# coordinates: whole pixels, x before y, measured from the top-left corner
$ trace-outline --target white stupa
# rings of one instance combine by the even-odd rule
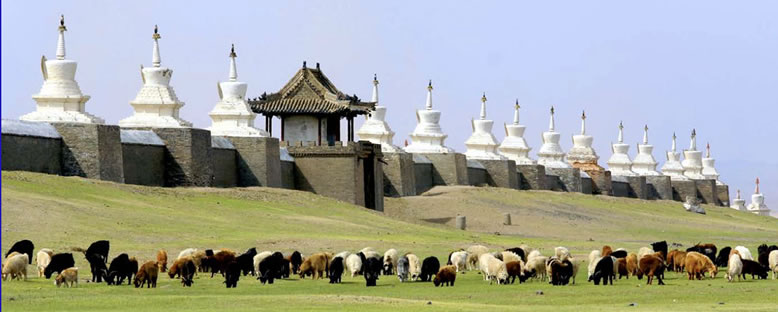
[[[486,103],[487,99],[484,93],[481,99],[481,106],[479,119],[475,120],[470,119],[473,133],[465,142],[467,149],[465,154],[468,159],[495,160],[503,160],[508,158],[499,154],[497,150],[499,144],[496,138],[492,133],[493,124],[493,120],[486,120]]]
[[[661,167],[662,173],[666,176],[670,176],[672,181],[685,181],[690,179],[683,175],[684,169],[680,161],[680,153],[677,152],[676,136],[674,132],[672,139],[672,145],[671,150],[666,152],[666,160],[665,164]]]
[[[517,99],[515,106],[515,108],[513,124],[508,124],[504,125],[506,134],[506,136],[498,148],[502,155],[506,156],[509,159],[514,160],[517,165],[530,165],[536,162],[530,158],[528,154],[531,149],[523,137],[526,127],[519,124],[519,104]]]
[[[47,60],[44,54],[41,59],[41,69],[44,81],[39,93],[32,96],[36,103],[36,110],[19,118],[25,121],[58,122],[89,123],[103,124],[104,120],[85,112],[85,104],[91,97],[83,94],[74,78],[77,68],[77,61],[65,59],[65,45],[64,32],[67,30],[64,23],[64,16],[61,16],[59,29],[59,33],[55,60]]]
[[[395,133],[391,129],[385,119],[387,107],[379,105],[378,94],[378,87],[379,83],[376,76],[374,76],[373,85],[372,102],[376,102],[375,110],[371,113],[357,132],[356,132],[360,139],[369,141],[375,144],[380,144],[383,152],[402,152],[402,149],[392,144]]]
[[[719,180],[719,174],[715,168],[715,159],[711,157],[710,152],[710,146],[709,142],[706,146],[706,153],[705,158],[702,159],[702,164],[703,168],[702,171],[702,175],[707,179],[711,179],[715,180],[717,185],[724,185],[724,183]]]
[[[767,206],[764,202],[764,195],[760,191],[759,184],[760,182],[758,177],[756,180],[756,186],[755,193],[751,197],[751,203],[747,206],[747,211],[761,216],[769,216],[770,212],[769,208]]]
[[[179,101],[173,89],[169,84],[173,71],[165,67],[161,67],[161,62],[158,41],[161,37],[158,32],[157,26],[155,25],[154,33],[152,37],[154,41],[153,48],[153,56],[152,61],[153,67],[149,68],[144,68],[141,64],[141,72],[143,84],[135,99],[130,102],[134,110],[134,115],[119,121],[119,126],[124,127],[165,127],[169,128],[188,127],[192,127],[191,123],[179,118],[179,109],[184,106],[184,102]]]
[[[581,134],[572,136],[573,146],[567,153],[567,161],[572,164],[578,163],[581,164],[590,164],[597,165],[599,158],[592,146],[593,140],[592,136],[586,134],[586,116],[584,111],[581,116]],[[590,170],[594,168],[586,168]]]
[[[543,165],[547,168],[572,168],[565,160],[566,155],[559,143],[560,137],[560,133],[555,131],[554,113],[554,109],[552,105],[550,112],[550,117],[549,130],[542,133],[542,141],[544,142],[537,153],[538,157],[537,163]]]
[[[620,122],[619,127],[618,142],[612,144],[612,155],[607,162],[610,171],[612,176],[636,176],[637,174],[631,170],[632,162],[628,154],[629,148],[629,144],[623,143],[623,123]]]
[[[663,175],[656,170],[657,162],[653,156],[653,145],[648,144],[648,127],[646,124],[644,128],[644,133],[643,140],[642,144],[638,144],[638,153],[634,159],[632,163],[632,171],[641,176],[658,176]]]
[[[411,153],[452,153],[454,150],[443,145],[447,135],[442,130],[439,124],[441,113],[440,111],[432,109],[432,92],[433,88],[430,80],[427,90],[428,91],[425,109],[416,111],[417,122],[417,126],[411,135],[412,143],[404,148],[405,151]]]
[[[229,81],[217,83],[217,87],[220,100],[209,114],[212,120],[212,125],[207,129],[211,131],[212,136],[256,137],[267,137],[270,135],[265,131],[254,127],[254,123],[256,115],[250,108],[248,103],[245,98],[247,87],[247,83],[237,81],[237,68],[235,59],[237,55],[232,44],[231,50],[229,55],[230,59]]]
[[[697,151],[696,146],[696,130],[693,128],[691,136],[690,148],[688,150],[684,150],[684,160],[682,161],[682,165],[684,169],[684,175],[689,178],[695,180],[702,180],[707,178],[702,175],[702,171],[703,167],[702,162],[702,155],[701,151]]]
[[[734,203],[729,207],[731,208],[740,211],[747,211],[746,206],[746,200],[741,198],[741,193],[739,188],[736,193],[736,197],[732,202]]]

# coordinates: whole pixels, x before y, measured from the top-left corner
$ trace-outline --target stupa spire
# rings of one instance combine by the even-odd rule
[[[515,108],[513,124],[515,125],[519,125],[519,110],[520,106],[517,98],[516,101],[514,108]]]
[[[554,115],[554,107],[552,106],[550,110],[550,117],[549,128],[549,132],[554,132],[555,128]]]
[[[736,194],[736,199],[741,199],[741,193],[740,189],[737,189]]]
[[[690,146],[689,150],[694,151],[696,151],[696,129],[693,129],[691,135],[691,139]]]
[[[58,28],[59,32],[57,45],[56,58],[59,60],[64,60],[65,58],[66,51],[65,47],[65,43],[64,32],[67,31],[64,20],[64,15],[61,15],[60,24]]]
[[[648,144],[648,127],[646,124],[644,127],[643,144]]]
[[[710,146],[709,141],[706,145],[706,156],[704,157],[709,158],[710,158]]]
[[[618,139],[618,143],[623,143],[623,124],[620,120],[620,123],[618,127],[619,129]]]
[[[377,103],[378,101],[378,88],[379,82],[377,79],[377,74],[374,74],[373,84],[373,88],[372,99],[371,101]]]
[[[160,67],[161,63],[161,60],[159,48],[158,41],[161,37],[158,32],[158,27],[156,24],[154,28],[154,33],[152,37],[154,41],[153,50],[152,63],[153,67]]]
[[[585,135],[586,134],[586,130],[585,122],[586,118],[585,111],[583,111],[581,117],[582,122],[581,123],[581,135]]]
[[[484,92],[481,99],[481,105],[480,118],[481,120],[485,120],[486,118],[486,103],[487,99]]]
[[[230,61],[230,67],[229,80],[232,81],[237,81],[238,76],[237,75],[236,59],[237,55],[235,51],[234,44],[232,44],[230,54],[229,53]]]
[[[760,182],[759,178],[757,176],[755,183],[756,183],[755,194],[760,194],[760,190],[759,186]]]
[[[430,79],[427,88],[428,92],[426,102],[426,108],[427,110],[431,110],[432,108],[432,92],[433,88],[431,80]]]
[[[677,148],[676,140],[677,138],[675,132],[673,134],[672,141],[672,145],[671,150],[672,152],[676,152]]]

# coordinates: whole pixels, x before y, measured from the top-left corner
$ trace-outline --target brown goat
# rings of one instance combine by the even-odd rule
[[[656,277],[659,285],[664,285],[662,278],[665,268],[664,262],[661,257],[661,252],[657,252],[656,254],[651,254],[645,256],[639,260],[639,270],[637,275],[639,279],[644,275],[648,276],[647,277],[647,285],[651,285],[654,277]]]
[[[602,257],[606,257],[611,255],[613,251],[611,247],[612,246],[606,245],[605,244],[602,248],[601,255]]]
[[[323,274],[328,270],[329,257],[328,253],[316,253],[305,259],[300,267],[300,278],[303,279],[307,275],[312,275],[312,279],[322,278],[326,275]]]
[[[627,257],[626,258],[626,268],[630,276],[631,275],[637,275],[638,271],[638,263],[637,254],[633,253],[629,253]]]
[[[236,257],[235,252],[227,249],[222,249],[211,257],[208,257],[207,261],[209,262],[212,274],[211,276],[212,278],[216,272],[221,273],[223,276],[226,271],[227,266],[230,262],[235,261]]]
[[[134,284],[136,288],[142,288],[145,283],[148,288],[156,288],[156,283],[158,275],[158,269],[156,261],[148,261],[142,265],[136,274]]]
[[[507,274],[508,272],[508,280],[509,278],[512,285],[515,281],[516,277],[520,277],[519,278],[521,284],[523,282],[522,277],[522,263],[519,261],[510,261],[505,263]]]
[[[687,252],[685,260],[685,268],[687,272],[689,281],[695,279],[701,280],[704,276],[705,272],[709,273],[711,278],[714,278],[717,273],[717,268],[710,259],[706,256],[700,253],[696,252]]]
[[[174,262],[169,269],[167,273],[171,279],[174,278],[179,277],[181,276],[183,267],[187,264],[188,261],[192,261],[192,258],[188,256],[185,256],[174,261]]]
[[[626,276],[628,280],[629,278],[630,272],[628,271],[627,266],[627,259],[625,258],[619,258],[617,259],[618,271],[618,278],[620,279],[624,276]]]
[[[444,284],[447,286],[452,286],[453,288],[456,278],[456,266],[452,265],[448,265],[441,268],[436,275],[433,280],[433,282],[436,287],[441,286]]]
[[[673,266],[673,270],[676,272],[683,272],[685,267],[685,261],[687,253],[687,252],[683,251],[679,251],[673,255],[673,261],[672,259]]]
[[[167,253],[166,251],[161,249],[157,253],[156,257],[157,261],[157,265],[161,273],[162,272],[166,272],[167,268]]]

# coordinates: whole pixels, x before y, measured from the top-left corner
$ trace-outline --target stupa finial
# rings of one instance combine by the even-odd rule
[[[710,146],[709,142],[707,142],[706,147],[706,158],[710,158]]]
[[[672,149],[671,147],[672,152],[676,152],[677,148],[676,140],[677,138],[675,133],[674,131],[672,138]]]
[[[553,132],[555,128],[554,116],[555,110],[554,111],[554,106],[551,106],[550,113],[549,131]]]
[[[585,111],[586,110],[582,111],[581,120],[582,120],[581,127],[581,135],[585,135],[586,133],[586,129],[585,124],[586,116]]]
[[[158,27],[156,24],[154,28],[154,33],[152,37],[154,41],[153,51],[152,64],[155,67],[160,67],[161,61],[160,53],[159,49],[158,40],[162,38],[158,31]]]
[[[741,199],[741,193],[740,189],[737,189],[736,195],[736,199]]]
[[[515,110],[514,115],[514,122],[513,120],[514,125],[519,125],[519,109],[520,107],[518,99],[516,99],[515,106],[514,105]]]
[[[379,82],[377,79],[377,74],[374,74],[373,84],[373,88],[372,99],[371,101],[377,103],[378,101],[378,88]]]
[[[236,62],[235,60],[237,56],[235,49],[234,44],[231,45],[231,50],[229,55],[230,59],[230,72],[229,77],[230,81],[236,81],[237,79],[237,73]]]
[[[65,58],[65,45],[64,32],[67,31],[64,20],[64,15],[61,15],[60,22],[60,26],[58,27],[59,33],[57,45],[56,58],[59,60],[64,60]]]
[[[619,127],[618,143],[623,143],[623,125],[622,121],[620,121],[619,125],[618,129]]]
[[[484,92],[481,99],[481,106],[480,119],[482,120],[486,119],[486,103],[487,99]]]
[[[690,147],[689,149],[692,151],[696,151],[696,129],[693,129],[691,134],[691,138]]]
[[[426,108],[427,110],[431,110],[432,108],[432,92],[433,88],[431,80],[430,79],[427,88],[428,91],[426,103]]]
[[[759,178],[757,177],[755,182],[756,184],[755,194],[760,194],[760,190],[759,186],[760,182]]]
[[[644,145],[648,144],[648,129],[647,123],[644,127],[644,131],[643,142]]]

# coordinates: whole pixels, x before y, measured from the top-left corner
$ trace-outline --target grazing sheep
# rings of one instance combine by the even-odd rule
[[[642,247],[639,249],[638,256],[638,260],[642,258],[647,255],[655,253],[655,251],[653,251],[653,249],[646,247]]]
[[[36,261],[38,272],[38,277],[42,277],[46,267],[48,266],[51,261],[51,257],[53,254],[53,250],[44,248],[39,251],[36,256]]]
[[[186,266],[189,261],[193,261],[191,257],[183,257],[175,260],[173,264],[170,267],[167,273],[171,279],[181,276],[183,272],[182,269]]]
[[[717,267],[726,267],[728,264],[729,259],[732,248],[728,246],[726,246],[720,250],[718,255],[715,260],[714,263]]]
[[[523,261],[521,257],[517,254],[511,251],[504,251],[500,253],[502,257],[500,260],[504,261],[502,262],[519,261],[519,260]]]
[[[633,253],[629,253],[626,259],[627,270],[630,275],[637,275],[638,271],[638,258],[637,254]]]
[[[539,257],[543,257],[539,250],[533,250],[529,252],[527,256],[527,262],[529,262],[532,258]]]
[[[191,256],[199,250],[195,248],[188,248],[183,250],[178,254],[178,255],[176,259],[179,259],[185,257],[193,257]]]
[[[627,258],[617,258],[618,276],[619,280],[620,279],[625,276],[628,280],[629,278],[629,271],[627,270],[626,259]]]
[[[548,260],[548,258],[543,256],[530,257],[526,265],[525,271],[525,275],[533,276],[541,281],[547,280],[547,274],[546,263]]]
[[[754,259],[749,249],[743,246],[737,246],[733,249],[738,251],[740,255],[741,259],[748,260],[754,260]],[[734,252],[732,251],[731,250],[730,255]]]
[[[66,269],[59,273],[55,278],[54,284],[59,288],[63,283],[69,288],[74,287],[74,283],[77,288],[78,284],[78,268],[74,267]]]
[[[210,270],[210,266],[208,264],[208,255],[213,256],[213,251],[209,249],[207,250],[199,250],[193,253],[191,257],[196,267],[198,272],[207,272]]]
[[[738,250],[734,250],[732,254],[730,254],[728,262],[728,266],[727,272],[725,276],[729,282],[732,282],[736,275],[739,282],[741,277],[743,267],[743,263]]]
[[[275,252],[269,256],[265,257],[259,262],[257,274],[260,281],[263,285],[266,283],[273,284],[275,279],[282,277],[285,263],[283,256],[280,252]]]
[[[5,255],[5,258],[8,259],[12,252],[17,252],[20,254],[28,254],[28,264],[31,264],[34,248],[34,244],[29,240],[25,240],[15,242]]]
[[[145,285],[147,285],[147,288],[156,288],[156,284],[158,275],[158,268],[155,261],[148,261],[142,265],[137,273],[136,273],[134,282],[135,288],[141,288]]]
[[[687,272],[689,281],[695,279],[701,280],[704,276],[705,272],[709,273],[710,277],[713,279],[717,273],[717,267],[713,263],[711,259],[705,255],[698,252],[693,251],[691,252],[687,252],[685,260],[685,268]]]
[[[210,268],[211,274],[212,272],[211,279],[217,273],[224,275],[227,269],[227,265],[236,260],[235,252],[223,249],[213,255],[207,258],[207,261],[211,267]],[[240,267],[239,263],[238,265],[239,269]]]
[[[291,268],[292,274],[298,274],[303,261],[303,257],[299,251],[294,251],[289,257]]]
[[[752,260],[742,259],[742,263],[743,265],[741,274],[745,280],[747,274],[751,275],[752,279],[755,279],[755,275],[760,279],[767,279],[768,275],[768,268],[764,267],[757,262]]]
[[[440,264],[439,260],[435,257],[431,256],[424,259],[422,262],[420,277],[421,281],[426,282],[432,281],[433,276],[438,272],[440,268]]]
[[[5,281],[10,274],[11,279],[17,278],[21,280],[23,278],[25,281],[27,278],[27,266],[29,262],[29,256],[25,253],[21,253],[19,254],[15,254],[8,258],[5,264],[2,269],[2,280]]]
[[[549,273],[551,277],[550,283],[555,286],[561,285],[565,285],[569,284],[570,279],[573,273],[573,267],[572,263],[568,260],[560,260],[555,257],[553,257],[548,260],[547,265],[549,269]]]
[[[365,279],[366,283],[366,287],[376,286],[376,282],[381,272],[382,268],[382,263],[379,259],[372,257],[365,257],[364,254],[361,254],[361,259],[363,263],[363,275]]]
[[[464,249],[461,249],[460,247],[460,249],[452,251],[449,254],[446,265],[453,265],[452,261],[452,257],[454,253],[462,251],[464,251]]]
[[[565,260],[570,256],[570,252],[569,251],[566,247],[560,247],[562,246],[558,247],[555,247],[555,255],[560,261],[564,261]]]
[[[660,242],[655,242],[651,244],[652,248],[654,252],[660,252],[663,260],[668,258],[667,257],[668,251],[668,246],[666,241],[658,241]]]
[[[44,275],[48,280],[54,272],[59,273],[64,270],[71,267],[75,267],[75,262],[73,257],[71,253],[60,253],[52,256],[51,261],[44,271]]]
[[[241,269],[239,264],[232,257],[224,266],[224,271],[225,282],[226,288],[236,288],[241,274]]]
[[[591,280],[593,275],[598,261],[602,258],[602,254],[600,250],[592,250],[589,255],[588,258],[588,264],[587,277],[590,282]]]
[[[490,254],[483,254],[479,260],[479,265],[481,266],[481,270],[490,282],[490,286],[493,282],[497,282],[497,284],[506,284],[508,277],[507,269],[505,263],[497,258]]]
[[[166,272],[167,268],[167,252],[162,249],[158,250],[158,251],[156,256],[158,268],[159,268],[160,272]]]
[[[383,275],[394,275],[394,268],[396,268],[398,260],[398,251],[392,248],[388,250],[384,253],[383,262]]]
[[[655,254],[647,255],[639,260],[639,265],[640,269],[638,272],[638,278],[641,279],[642,275],[646,275],[647,279],[647,285],[651,285],[656,276],[659,285],[664,285],[662,278],[665,266],[661,257],[661,252],[656,252]]]
[[[333,260],[330,266],[329,272],[330,284],[341,283],[341,279],[344,269],[343,264],[343,260],[340,256],[336,256]]]
[[[596,264],[595,268],[593,273],[589,279],[589,281],[593,281],[594,285],[599,285],[602,280],[603,285],[608,285],[608,283],[612,284],[614,277],[614,268],[614,262],[612,256],[606,256],[595,260]]]
[[[357,254],[352,254],[347,257],[346,262],[346,266],[351,274],[352,279],[353,278],[357,275],[359,275],[359,273],[362,269],[362,261],[359,255]]]
[[[609,255],[611,255],[613,251],[611,247],[612,246],[606,245],[605,244],[602,248],[601,253],[601,257],[611,256]]]
[[[494,276],[490,276],[489,271],[489,260],[493,258],[496,259],[492,254],[488,253],[483,253],[479,258],[477,262],[479,266],[479,269],[481,272],[485,281],[487,280],[491,281],[493,277]]]
[[[464,273],[467,268],[467,259],[469,258],[469,254],[465,251],[459,251],[452,253],[450,257],[450,263],[455,266],[456,270],[456,272],[462,272]]]
[[[106,280],[108,285],[119,285],[123,284],[124,279],[127,278],[129,286],[132,281],[133,276],[138,270],[138,265],[137,261],[132,262],[129,257],[126,253],[122,253],[116,257],[112,259],[112,260],[108,269],[108,272]]]
[[[505,262],[506,270],[509,280],[512,285],[515,281],[516,277],[519,277],[520,284],[527,280],[527,275],[523,274],[523,261],[519,260],[520,261],[515,261]]]
[[[487,247],[482,245],[474,245],[467,248],[466,250],[468,253],[467,266],[468,264],[468,270],[473,270],[480,267],[478,262],[481,255],[489,252]]]
[[[403,256],[398,260],[397,269],[397,275],[400,282],[404,282],[408,279],[409,273],[410,262],[407,256]]]
[[[687,249],[687,253],[691,251],[697,252],[706,256],[712,261],[715,261],[716,257],[717,247],[713,244],[698,244],[694,246]]]
[[[243,275],[244,276],[251,274],[253,277],[257,273],[253,264],[253,259],[257,254],[256,248],[252,247],[242,254],[236,257],[235,260],[240,267]]]
[[[328,257],[326,253],[316,253],[305,259],[301,265],[299,274],[301,279],[304,279],[306,275],[311,275],[313,279],[319,279],[325,276],[325,271],[328,271]]]
[[[421,263],[419,259],[415,254],[409,253],[405,255],[408,259],[409,263],[408,273],[411,281],[417,281],[421,274]]]
[[[457,272],[457,268],[452,265],[448,265],[443,267],[438,271],[433,280],[433,283],[436,287],[444,285],[453,287],[456,279]]]
[[[504,251],[509,252],[511,252],[515,254],[520,257],[520,258],[524,263],[527,260],[526,255],[523,249],[519,247],[515,247],[513,248],[509,248]]]
[[[573,266],[573,270],[571,278],[572,280],[572,284],[575,284],[576,277],[579,269],[580,263],[580,262],[575,261],[575,258],[571,256],[567,259]]]
[[[688,252],[683,251],[679,251],[673,255],[673,263],[674,267],[673,268],[675,272],[683,272],[685,268],[685,260],[687,253]]]
[[[191,287],[194,281],[193,280],[195,274],[197,270],[197,268],[193,260],[188,260],[184,265],[180,267],[181,282],[183,287]]]
[[[618,248],[618,249],[612,252],[611,255],[612,257],[619,258],[626,258],[628,254],[627,250],[626,250],[623,248]]]
[[[768,257],[769,267],[770,268],[772,272],[772,277],[774,281],[778,275],[778,250],[774,250],[769,253]]]
[[[346,264],[346,260],[351,253],[348,251],[343,251],[339,253],[334,255],[331,261],[330,266],[332,266],[332,262],[334,261],[334,258],[338,258],[339,256],[341,259],[343,269],[344,267],[344,271],[347,266]]]
[[[766,244],[761,244],[763,245],[758,246],[758,252],[757,259],[760,264],[761,265],[765,267],[769,267],[769,253],[775,250],[778,250],[778,246],[777,245],[773,245],[768,247]]]
[[[255,272],[260,272],[260,262],[264,259],[272,255],[272,252],[268,251],[264,251],[259,253],[253,257],[253,264]]]

